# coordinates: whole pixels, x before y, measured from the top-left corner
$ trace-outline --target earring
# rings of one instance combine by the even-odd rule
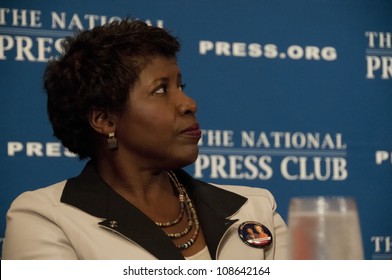
[[[114,150],[112,149],[117,149],[118,147],[118,142],[114,132],[110,132],[108,136],[108,139],[107,140],[109,149]]]

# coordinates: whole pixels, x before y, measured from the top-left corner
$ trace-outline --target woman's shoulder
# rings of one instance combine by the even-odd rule
[[[276,203],[275,199],[273,195],[268,189],[260,187],[247,186],[239,185],[230,185],[210,184],[212,185],[219,188],[223,189],[227,191],[232,192],[247,198],[249,200],[254,200],[259,203],[263,200],[268,202],[274,210],[276,207]]]
[[[61,203],[60,200],[66,181],[62,181],[46,187],[39,188],[34,190],[26,191],[17,196],[11,205],[11,209],[19,208],[42,207],[52,205],[50,206],[55,206]]]
[[[265,188],[249,186],[237,185],[228,185],[214,184],[210,184],[212,185],[219,188],[244,196],[263,196],[269,199],[273,199],[273,195],[272,194],[269,190]]]

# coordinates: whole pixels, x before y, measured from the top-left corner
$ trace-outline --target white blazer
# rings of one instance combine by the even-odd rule
[[[116,193],[100,179],[91,161],[79,176],[41,189],[21,194],[12,204],[7,214],[7,222],[2,259],[86,259],[91,260],[124,259],[136,259],[140,260],[157,259],[183,259],[182,255],[165,233],[140,211]],[[240,260],[283,259],[287,259],[287,228],[283,220],[276,211],[276,203],[270,192],[264,189],[240,186],[214,186],[194,179],[183,171],[179,170],[175,173],[185,187],[194,203],[211,257],[213,259],[223,260],[234,259]],[[259,222],[269,229],[272,235],[272,244],[265,248],[255,248],[248,245],[240,238],[238,230],[240,224],[247,221]]]

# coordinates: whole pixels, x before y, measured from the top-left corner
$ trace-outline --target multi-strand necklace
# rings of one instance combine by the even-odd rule
[[[187,242],[177,245],[177,248],[181,250],[186,249],[193,245],[195,243],[200,231],[200,226],[196,211],[193,206],[192,202],[187,193],[185,188],[178,180],[174,172],[170,171],[169,170],[168,174],[170,178],[178,193],[179,207],[179,214],[174,220],[166,222],[155,222],[158,226],[162,228],[166,228],[171,227],[179,223],[184,217],[184,213],[186,212],[187,219],[188,223],[185,229],[180,232],[172,233],[166,233],[168,237],[173,239],[177,239],[187,234],[194,226],[194,231],[192,236]]]

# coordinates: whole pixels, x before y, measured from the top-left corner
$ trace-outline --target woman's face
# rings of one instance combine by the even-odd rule
[[[157,56],[140,73],[139,79],[130,91],[130,97],[124,112],[116,117],[116,132],[119,144],[119,155],[127,157],[126,159],[145,168],[170,169],[178,168],[192,163],[196,160],[198,153],[198,142],[201,136],[201,132],[195,115],[197,108],[197,103],[183,92],[183,84],[180,71],[175,58],[168,58]]]
[[[262,227],[258,226],[253,227],[255,228],[255,229],[258,233],[262,233],[263,231]]]

